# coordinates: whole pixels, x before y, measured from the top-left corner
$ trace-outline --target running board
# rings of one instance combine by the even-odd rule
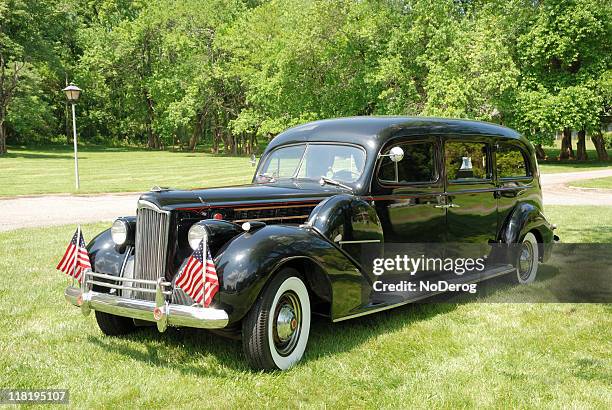
[[[401,302],[387,305],[378,304],[368,308],[365,310],[354,314],[331,320],[334,322],[338,322],[358,317],[391,309],[432,297],[439,294],[445,293],[445,291],[440,291],[436,292],[431,292],[420,294],[413,298],[407,299]],[[502,267],[492,269],[486,272],[482,277],[471,280],[463,281],[448,281],[449,283],[456,284],[472,284],[491,279],[514,272],[517,269],[511,265],[501,266]]]

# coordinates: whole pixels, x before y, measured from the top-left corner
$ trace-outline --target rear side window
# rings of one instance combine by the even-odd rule
[[[445,164],[447,179],[449,181],[457,181],[461,182],[465,181],[482,180],[489,179],[491,175],[488,169],[488,147],[486,143],[472,142],[446,141],[445,146]]]
[[[500,143],[496,150],[496,162],[498,178],[515,178],[526,177],[530,175],[526,154],[521,149],[521,148],[513,144],[507,143]]]
[[[397,180],[395,163],[388,157],[383,157],[381,163],[378,174],[379,180],[384,183],[396,183],[403,184],[432,182],[436,180],[434,157],[434,146],[432,142],[424,142],[420,143],[410,143],[396,144],[389,147],[387,151],[396,146],[401,147],[404,152],[404,156],[402,160],[397,163]]]

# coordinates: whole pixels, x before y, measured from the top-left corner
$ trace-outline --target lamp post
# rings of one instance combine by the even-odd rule
[[[73,140],[74,148],[75,171],[75,175],[76,189],[79,190],[80,186],[78,164],[77,139],[76,122],[75,105],[80,96],[82,90],[76,86],[71,82],[70,85],[63,89],[69,102],[71,103],[72,109]]]

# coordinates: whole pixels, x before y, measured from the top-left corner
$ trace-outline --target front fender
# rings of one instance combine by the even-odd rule
[[[355,264],[333,245],[312,229],[283,225],[270,225],[253,232],[244,233],[234,239],[221,250],[215,261],[220,280],[220,307],[228,312],[231,323],[241,320],[255,302],[268,280],[286,263],[301,258],[313,263],[323,271],[323,275],[317,277],[319,281],[327,279],[331,297],[331,318],[346,316],[348,312],[363,305],[361,290],[365,279]],[[306,277],[313,272],[303,272]]]
[[[120,276],[121,272],[126,256],[127,250],[126,246],[119,247],[113,242],[109,228],[99,234],[90,241],[87,247],[93,271],[116,276]]]

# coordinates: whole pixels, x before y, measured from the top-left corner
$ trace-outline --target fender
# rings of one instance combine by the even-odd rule
[[[242,319],[255,302],[268,280],[286,263],[305,262],[313,271],[303,272],[311,287],[322,290],[317,296],[328,299],[331,304],[331,313],[332,319],[345,316],[363,305],[362,286],[366,279],[355,264],[335,246],[311,228],[285,225],[269,225],[252,232],[246,232],[236,237],[222,249],[215,259],[215,263],[220,280],[220,290],[219,295],[220,307],[229,313],[230,324]]]
[[[540,259],[544,262],[550,257],[551,249],[550,245],[553,241],[554,236],[552,226],[546,219],[539,208],[527,202],[523,202],[517,204],[504,223],[497,239],[504,243],[510,244],[520,242],[525,235],[531,231],[535,231],[537,239],[540,244]]]
[[[115,276],[120,276],[126,259],[130,254],[131,247],[125,246],[116,246],[112,239],[110,228],[99,234],[90,241],[87,246],[92,268],[95,272],[107,274]]]
[[[383,256],[383,248],[384,238],[382,226],[375,209],[362,199],[348,194],[338,194],[323,201],[314,208],[310,216],[307,224],[327,239],[332,242],[356,263],[367,275],[372,259]]]

